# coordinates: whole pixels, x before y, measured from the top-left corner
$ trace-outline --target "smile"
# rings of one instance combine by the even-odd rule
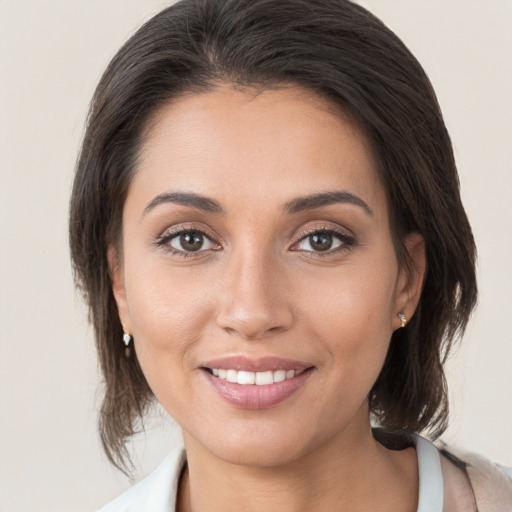
[[[317,368],[307,363],[280,358],[270,357],[255,360],[247,357],[227,357],[206,362],[201,366],[202,374],[213,391],[225,401],[237,408],[248,409],[267,409],[276,406],[299,391],[306,383]]]
[[[281,369],[274,371],[268,371],[256,372],[232,369],[222,369],[212,368],[211,371],[214,376],[231,383],[235,383],[243,385],[255,385],[260,386],[265,385],[269,385],[291,379],[303,372],[305,370],[287,370]]]

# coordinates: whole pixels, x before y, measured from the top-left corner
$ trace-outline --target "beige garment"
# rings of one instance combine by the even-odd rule
[[[428,440],[407,432],[407,436],[416,448],[418,456],[419,482],[420,491],[417,512],[512,512],[512,473],[507,477],[505,472],[493,463],[475,454],[461,452],[440,444],[437,448]],[[186,462],[186,455],[183,448],[178,448],[168,455],[156,470],[97,512],[169,512],[175,510],[177,493],[180,475]]]
[[[443,475],[445,493],[444,512],[512,512],[512,479],[508,477],[504,470],[480,455],[455,449],[439,442],[438,446],[441,456],[441,464]]]

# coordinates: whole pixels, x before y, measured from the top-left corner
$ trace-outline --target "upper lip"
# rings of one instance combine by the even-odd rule
[[[276,357],[251,358],[244,356],[230,356],[207,361],[200,365],[204,368],[215,369],[223,369],[227,370],[232,369],[239,371],[262,372],[266,371],[289,370],[301,371],[311,367],[314,365],[293,360]]]

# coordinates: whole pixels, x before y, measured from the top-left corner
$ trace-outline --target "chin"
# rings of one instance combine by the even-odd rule
[[[228,444],[228,446],[215,447],[211,452],[214,456],[231,464],[249,467],[262,467],[269,468],[282,466],[297,460],[302,454],[296,451],[297,447],[283,445],[282,443],[277,444],[260,442],[246,443],[243,445],[236,445]]]
[[[231,464],[250,467],[264,467],[268,468],[282,466],[295,461],[318,448],[322,444],[321,440],[312,438],[307,432],[301,432],[297,425],[291,425],[287,428],[282,425],[272,425],[262,426],[251,429],[237,428],[235,425],[230,429],[213,438],[206,439],[202,436],[197,441],[205,447],[213,456]]]

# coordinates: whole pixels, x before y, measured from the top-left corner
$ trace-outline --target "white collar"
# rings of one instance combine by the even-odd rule
[[[176,507],[176,499],[180,475],[186,461],[185,450],[181,447],[174,450],[166,457],[154,471],[108,504],[101,508],[98,512],[174,512]],[[444,486],[440,458],[438,450],[430,441],[415,434],[410,434],[416,447],[418,461],[419,481],[419,495],[417,512],[443,512]]]
[[[424,438],[415,434],[410,435],[416,446],[417,457],[418,461],[419,485],[419,492],[417,512],[442,512],[444,501],[444,484],[440,458],[438,450],[431,442]]]

